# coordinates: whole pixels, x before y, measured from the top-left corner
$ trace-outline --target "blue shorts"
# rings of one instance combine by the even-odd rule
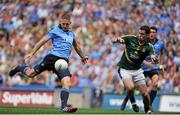
[[[155,69],[155,70],[148,71],[144,71],[144,76],[147,77],[152,78],[152,76],[157,75],[159,75],[159,70]]]
[[[56,71],[55,66],[54,68],[55,62],[59,59],[63,59],[67,61],[68,64],[68,60],[51,54],[47,54],[49,55],[46,55],[42,61],[38,64],[34,66],[34,69],[37,74],[39,74],[44,71],[46,70],[54,72],[58,77],[60,80],[64,77],[67,76],[71,77],[71,75],[69,69],[67,69],[63,71]]]

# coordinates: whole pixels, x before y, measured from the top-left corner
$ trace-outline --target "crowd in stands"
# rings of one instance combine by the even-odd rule
[[[161,60],[166,67],[165,72],[161,72],[158,86],[160,90],[168,90],[178,92],[180,92],[180,9],[180,4],[176,4],[176,0],[1,0],[0,3],[0,84],[4,87],[11,87],[15,85],[22,85],[39,84],[53,87],[57,85],[58,81],[55,75],[50,72],[45,72],[33,79],[28,78],[21,75],[17,75],[11,79],[8,75],[8,73],[12,65],[19,63],[24,63],[23,59],[26,54],[30,52],[36,43],[45,35],[46,35],[48,30],[59,24],[59,19],[63,13],[72,13],[72,22],[71,29],[75,32],[77,41],[82,47],[85,54],[89,56],[89,61],[87,65],[83,65],[79,56],[73,51],[71,55],[69,68],[72,74],[71,82],[73,87],[89,87],[102,89],[104,93],[115,93],[120,94],[124,92],[124,87],[122,82],[119,77],[116,65],[120,59],[124,49],[124,45],[117,44],[113,45],[110,39],[114,36],[119,36],[127,34],[136,34],[138,29],[142,25],[156,26],[158,29],[158,38],[164,41],[165,45],[165,51]],[[46,53],[50,48],[51,44],[49,42],[45,47],[41,48],[33,58],[30,64],[32,66],[38,62]]]

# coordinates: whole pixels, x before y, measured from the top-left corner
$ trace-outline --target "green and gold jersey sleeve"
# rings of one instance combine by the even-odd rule
[[[148,43],[147,51],[147,55],[151,55],[154,54],[154,49],[152,44],[150,43]]]

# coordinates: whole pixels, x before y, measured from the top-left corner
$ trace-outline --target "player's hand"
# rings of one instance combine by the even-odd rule
[[[123,39],[120,37],[113,37],[111,41],[114,43],[118,43],[117,42],[124,44],[125,43],[124,39]]]
[[[81,59],[84,64],[87,63],[88,59],[88,56],[86,56]]]
[[[25,63],[29,64],[31,59],[32,59],[33,55],[34,54],[30,53],[26,55],[24,59],[25,61]]]
[[[151,55],[152,64],[153,63],[158,63],[159,62],[158,59],[155,55]]]

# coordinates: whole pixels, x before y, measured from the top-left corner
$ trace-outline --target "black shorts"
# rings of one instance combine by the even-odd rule
[[[71,78],[71,75],[69,71],[69,69],[67,69],[63,71],[56,71],[54,66],[56,61],[59,59],[63,59],[67,61],[68,64],[68,60],[51,54],[49,54],[44,57],[44,58],[39,64],[35,65],[34,69],[37,74],[39,74],[44,71],[46,70],[54,72],[58,77],[60,80],[64,77],[66,76],[70,76]]]
[[[147,77],[152,78],[152,76],[157,75],[159,75],[159,71],[157,70],[153,70],[149,71],[144,71],[144,76]]]

